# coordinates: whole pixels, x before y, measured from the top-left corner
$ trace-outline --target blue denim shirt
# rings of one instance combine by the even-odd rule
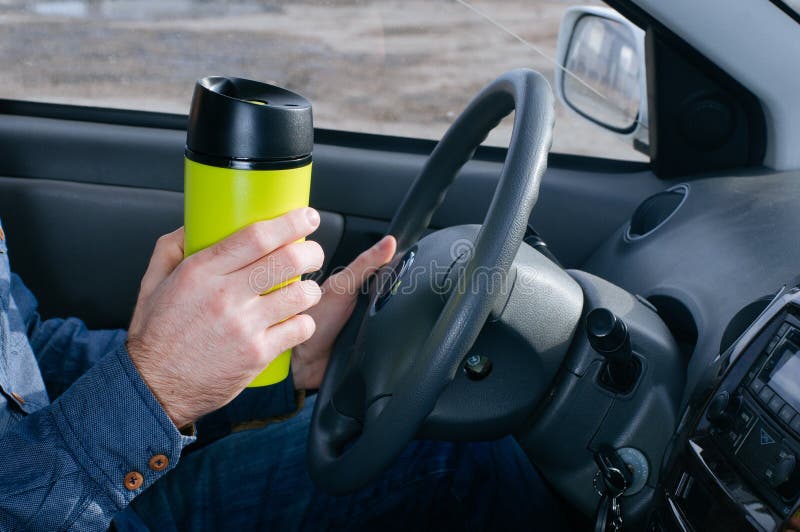
[[[0,223],[0,458],[0,530],[106,530],[113,516],[178,464],[182,449],[196,438],[179,433],[137,371],[126,350],[124,330],[91,331],[76,318],[42,320],[37,312],[37,301],[18,276],[10,271],[6,236]],[[234,423],[291,411],[295,403],[291,378],[273,387],[249,390],[227,408],[215,414],[212,432],[219,432],[220,421]],[[166,455],[169,465],[158,471],[148,465],[154,455]]]

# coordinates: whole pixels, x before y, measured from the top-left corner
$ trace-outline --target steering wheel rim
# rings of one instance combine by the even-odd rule
[[[380,286],[373,282],[368,296],[360,299],[358,308],[338,339],[314,406],[307,449],[309,472],[318,487],[332,494],[348,493],[362,486],[378,475],[402,450],[415,435],[458,368],[496,304],[501,291],[491,283],[505,278],[524,236],[531,210],[535,204],[551,143],[554,118],[552,91],[544,77],[530,69],[517,69],[500,76],[477,95],[442,137],[405,197],[393,219],[388,232],[397,238],[398,250],[395,262],[413,248],[426,229],[458,172],[489,133],[507,114],[516,113],[508,152],[494,196],[463,272],[467,289],[452,292],[409,370],[398,379],[396,390],[370,398],[361,415],[352,415],[342,396],[341,390],[363,386],[363,376],[356,370],[353,354],[362,330],[367,326]],[[485,267],[501,276],[474,275]]]

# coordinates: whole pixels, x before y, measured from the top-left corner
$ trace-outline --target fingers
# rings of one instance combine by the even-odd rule
[[[181,227],[176,230],[159,238],[156,244],[147,269],[141,282],[140,294],[140,298],[146,299],[159,284],[170,275],[183,259],[184,253],[184,229]]]
[[[262,328],[271,326],[307,310],[319,302],[322,292],[318,284],[310,279],[291,283],[262,296],[255,298],[248,303],[245,309],[254,328]]]
[[[314,334],[316,327],[315,322],[308,314],[299,314],[268,328],[264,332],[264,343],[266,347],[266,360],[262,361],[265,366],[281,353],[298,345],[308,340]]]
[[[343,270],[331,276],[325,284],[325,295],[340,296],[350,298],[356,294],[368,277],[392,259],[396,251],[397,242],[393,236],[387,235],[377,243],[363,252]]]
[[[210,274],[224,275],[245,267],[287,244],[299,240],[313,232],[320,223],[319,213],[313,208],[300,208],[274,219],[254,223],[240,230],[221,241],[195,254],[187,260],[204,269]]]
[[[306,273],[310,273],[319,270],[322,266],[324,259],[324,252],[318,243],[311,241],[291,243],[279,249],[263,259],[230,275],[233,285],[245,288],[253,295],[263,294],[282,283]]]

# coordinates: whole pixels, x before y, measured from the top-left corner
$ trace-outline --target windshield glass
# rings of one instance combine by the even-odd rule
[[[478,90],[503,72],[520,66],[540,70],[552,83],[560,18],[572,2],[560,0],[271,0],[230,0],[223,2],[204,0],[6,0],[0,3],[0,97],[186,114],[195,80],[206,75],[236,76],[277,83],[312,99],[316,127],[437,139]],[[595,126],[558,103],[553,151],[638,160],[646,159],[632,148],[631,141]],[[507,145],[511,120],[506,120],[487,140],[488,144]],[[598,0],[580,3],[602,5]]]

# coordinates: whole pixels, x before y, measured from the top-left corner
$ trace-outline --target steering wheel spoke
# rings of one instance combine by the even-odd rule
[[[332,401],[328,401],[320,410],[320,429],[326,441],[327,446],[331,451],[331,455],[340,454],[347,444],[353,440],[361,433],[362,427],[362,423],[355,419],[339,411]]]

